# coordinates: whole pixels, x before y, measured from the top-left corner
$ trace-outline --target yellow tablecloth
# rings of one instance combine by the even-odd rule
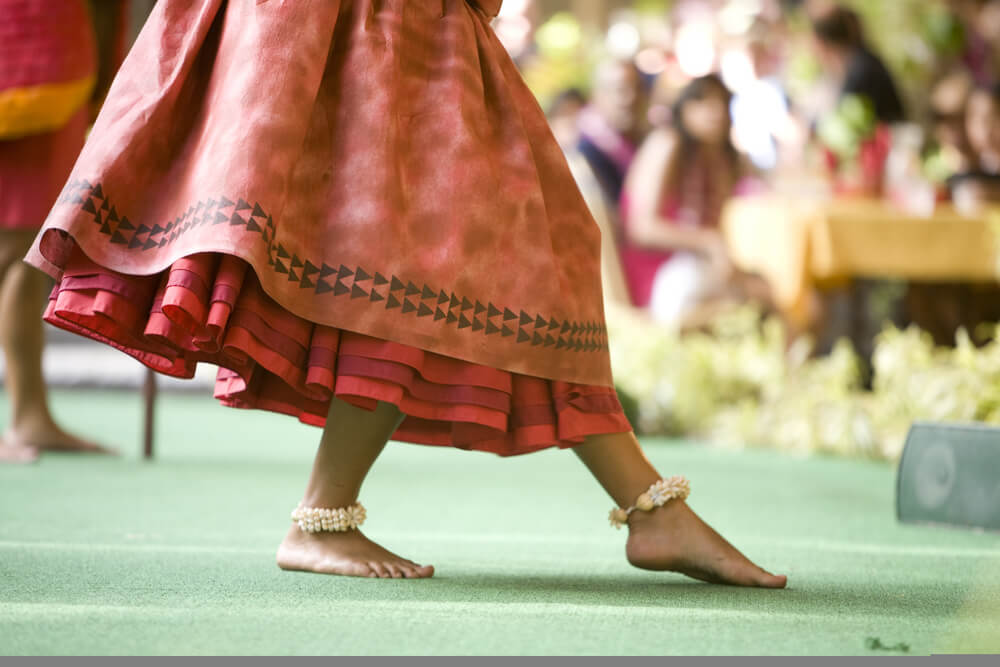
[[[962,216],[950,206],[939,206],[932,215],[924,217],[909,213],[890,203],[871,199],[817,201],[779,196],[757,196],[732,199],[723,212],[722,225],[735,262],[743,269],[758,272],[769,280],[779,306],[800,322],[806,317],[808,301],[815,287],[854,277],[893,278],[927,281],[995,281],[999,279],[997,225],[991,222],[1000,218],[994,210],[977,217]]]

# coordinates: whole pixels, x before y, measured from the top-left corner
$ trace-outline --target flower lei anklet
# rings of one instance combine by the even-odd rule
[[[640,495],[632,506],[626,509],[618,508],[613,508],[609,515],[610,524],[619,530],[626,522],[629,516],[634,510],[649,511],[664,504],[671,499],[685,500],[690,493],[690,483],[684,476],[676,475],[666,479],[661,479],[651,485],[647,491]]]
[[[291,514],[291,520],[296,523],[301,530],[308,533],[314,533],[323,531],[332,532],[340,532],[355,529],[363,523],[366,517],[366,511],[359,501],[349,507],[332,509],[324,508],[304,507],[300,504]]]

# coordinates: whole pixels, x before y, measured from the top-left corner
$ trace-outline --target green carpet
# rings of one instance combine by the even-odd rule
[[[84,434],[123,448],[121,459],[50,455],[32,466],[0,466],[0,654],[847,654],[1000,651],[1000,535],[896,524],[893,508],[895,469],[885,464],[820,458],[798,459],[768,451],[730,452],[662,440],[646,439],[647,452],[664,474],[684,473],[692,481],[691,507],[764,568],[789,575],[789,589],[771,591],[712,586],[674,575],[634,570],[623,559],[624,534],[606,525],[611,502],[570,452],[551,451],[515,459],[391,442],[361,494],[370,513],[365,532],[390,548],[438,569],[431,580],[368,580],[282,572],[273,564],[274,551],[302,490],[319,431],[286,417],[219,407],[209,396],[163,396],[158,415],[158,460],[139,461],[140,399],[131,393],[56,392],[55,413]]]

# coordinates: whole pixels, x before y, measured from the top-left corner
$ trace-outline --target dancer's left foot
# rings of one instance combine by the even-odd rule
[[[4,447],[13,450],[29,450],[74,453],[88,453],[110,455],[119,455],[118,450],[107,448],[97,443],[77,437],[63,430],[54,424],[47,424],[41,427],[17,429],[8,429],[0,438]]]
[[[630,533],[626,548],[627,558],[632,565],[642,569],[675,571],[710,583],[752,587],[785,588],[788,579],[783,575],[775,575],[757,566],[696,515],[683,500],[671,500],[665,505],[648,512],[634,512],[629,518]]]

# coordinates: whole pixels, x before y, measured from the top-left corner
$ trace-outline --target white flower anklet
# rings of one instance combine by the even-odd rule
[[[363,523],[366,517],[366,511],[359,501],[352,505],[345,508],[328,509],[324,508],[304,507],[300,504],[291,514],[291,520],[296,523],[301,530],[308,533],[314,533],[323,531],[332,532],[340,532],[355,529]]]
[[[685,500],[690,493],[690,482],[683,476],[676,475],[666,479],[661,479],[650,486],[648,490],[639,496],[633,506],[626,509],[616,508],[612,509],[609,516],[610,524],[619,530],[626,522],[629,516],[634,510],[649,511],[664,504],[671,499]]]

